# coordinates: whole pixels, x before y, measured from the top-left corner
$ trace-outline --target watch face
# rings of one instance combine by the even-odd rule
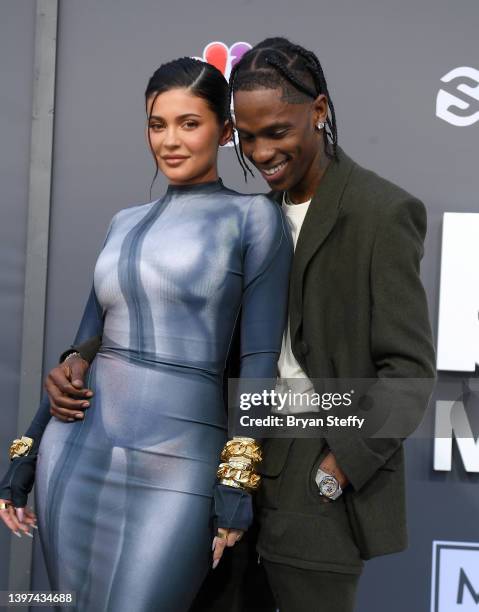
[[[327,497],[330,497],[334,495],[338,489],[338,482],[334,477],[330,476],[326,476],[320,481],[319,488],[321,494]]]

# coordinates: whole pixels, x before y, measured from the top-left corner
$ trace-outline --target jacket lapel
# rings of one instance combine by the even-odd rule
[[[338,161],[331,161],[319,186],[313,197],[300,232],[294,256],[290,281],[289,302],[290,328],[292,344],[296,341],[296,336],[301,327],[304,277],[308,264],[321,247],[337,222],[341,208],[341,198],[354,164],[352,160],[338,147]],[[275,194],[275,200],[280,203],[282,199],[282,194]]]

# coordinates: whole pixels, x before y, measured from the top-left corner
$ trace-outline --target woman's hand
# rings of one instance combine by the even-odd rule
[[[229,529],[217,528],[217,535],[213,540],[212,548],[213,552],[213,570],[217,567],[223,554],[225,548],[234,546],[236,542],[240,540],[244,533],[244,531],[235,529]]]
[[[90,406],[88,399],[94,395],[91,390],[84,388],[84,378],[89,367],[89,363],[79,356],[72,356],[51,370],[45,380],[45,388],[50,400],[50,413],[63,422],[70,422],[84,418],[84,410]]]
[[[32,510],[26,507],[20,508],[15,508],[9,499],[0,499],[0,517],[9,529],[11,529],[13,533],[19,537],[21,537],[21,531],[31,538],[34,535],[30,532],[30,528],[37,529],[36,522],[37,520],[35,515]]]

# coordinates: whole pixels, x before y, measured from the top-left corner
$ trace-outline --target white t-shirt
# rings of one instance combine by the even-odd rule
[[[288,317],[288,324],[283,337],[281,352],[278,362],[278,369],[279,377],[283,379],[304,379],[304,383],[297,381],[295,383],[295,391],[302,392],[313,390],[313,385],[297,361],[293,354],[291,347],[290,326]],[[301,228],[311,201],[297,204],[291,204],[285,192],[283,196],[282,208],[290,227],[295,250]]]

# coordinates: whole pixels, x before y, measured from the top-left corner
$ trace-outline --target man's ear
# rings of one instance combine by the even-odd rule
[[[220,146],[223,146],[229,142],[230,142],[233,136],[233,126],[231,121],[230,120],[226,120],[223,126],[219,142]]]
[[[328,99],[324,94],[320,94],[313,102],[313,118],[315,126],[319,123],[324,123],[327,121],[328,113]]]

